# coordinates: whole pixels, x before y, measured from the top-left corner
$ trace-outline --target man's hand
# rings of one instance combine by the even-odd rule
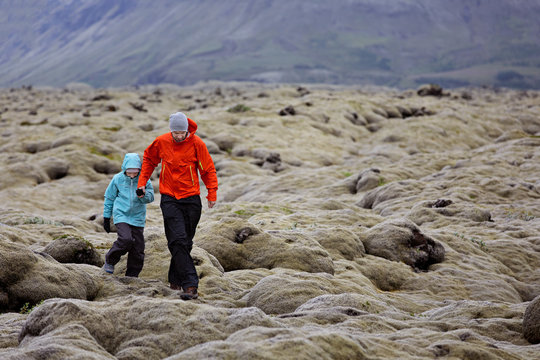
[[[108,233],[110,233],[110,218],[104,218],[103,221],[104,219],[103,226],[104,230]]]
[[[214,206],[216,203],[216,201],[212,201],[208,200],[208,208],[210,208],[214,207]]]
[[[138,188],[136,192],[137,192],[137,196],[140,198],[144,197],[145,195],[145,187],[141,187],[139,188]]]

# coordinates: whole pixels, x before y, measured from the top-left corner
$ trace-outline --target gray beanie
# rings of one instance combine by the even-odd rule
[[[169,126],[171,131],[187,131],[188,129],[188,122],[187,118],[185,114],[181,112],[176,112],[178,113],[171,114],[169,120]]]

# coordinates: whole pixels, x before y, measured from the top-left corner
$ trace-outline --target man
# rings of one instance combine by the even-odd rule
[[[197,225],[201,215],[201,204],[198,171],[208,191],[208,207],[212,208],[216,204],[218,183],[214,164],[205,144],[195,133],[197,129],[196,123],[180,112],[170,115],[169,122],[170,133],[158,136],[144,152],[142,168],[138,183],[140,197],[144,196],[145,185],[157,165],[161,162],[162,166],[159,181],[159,191],[162,195],[160,206],[163,214],[165,231],[171,256],[168,278],[171,288],[177,290],[183,290],[180,297],[185,300],[197,299],[198,276],[190,254]]]

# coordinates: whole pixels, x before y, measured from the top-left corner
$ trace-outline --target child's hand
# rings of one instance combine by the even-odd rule
[[[141,187],[136,190],[136,195],[140,198],[141,198],[145,196],[145,187]]]
[[[104,230],[108,233],[110,233],[110,218],[105,218],[103,219],[104,221],[103,226]]]

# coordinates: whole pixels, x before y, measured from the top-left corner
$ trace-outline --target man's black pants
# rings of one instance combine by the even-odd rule
[[[124,223],[116,223],[118,237],[111,248],[106,255],[106,261],[108,264],[115,265],[119,262],[121,257],[128,252],[126,276],[137,277],[143,268],[145,252],[144,254],[145,247],[144,236],[144,227],[137,227]]]
[[[200,219],[202,207],[199,195],[192,196],[178,200],[168,195],[162,194],[160,206],[163,213],[165,232],[171,257],[168,278],[170,284],[180,286],[185,290],[189,287],[198,287],[198,276],[191,255],[190,255],[197,226]]]

